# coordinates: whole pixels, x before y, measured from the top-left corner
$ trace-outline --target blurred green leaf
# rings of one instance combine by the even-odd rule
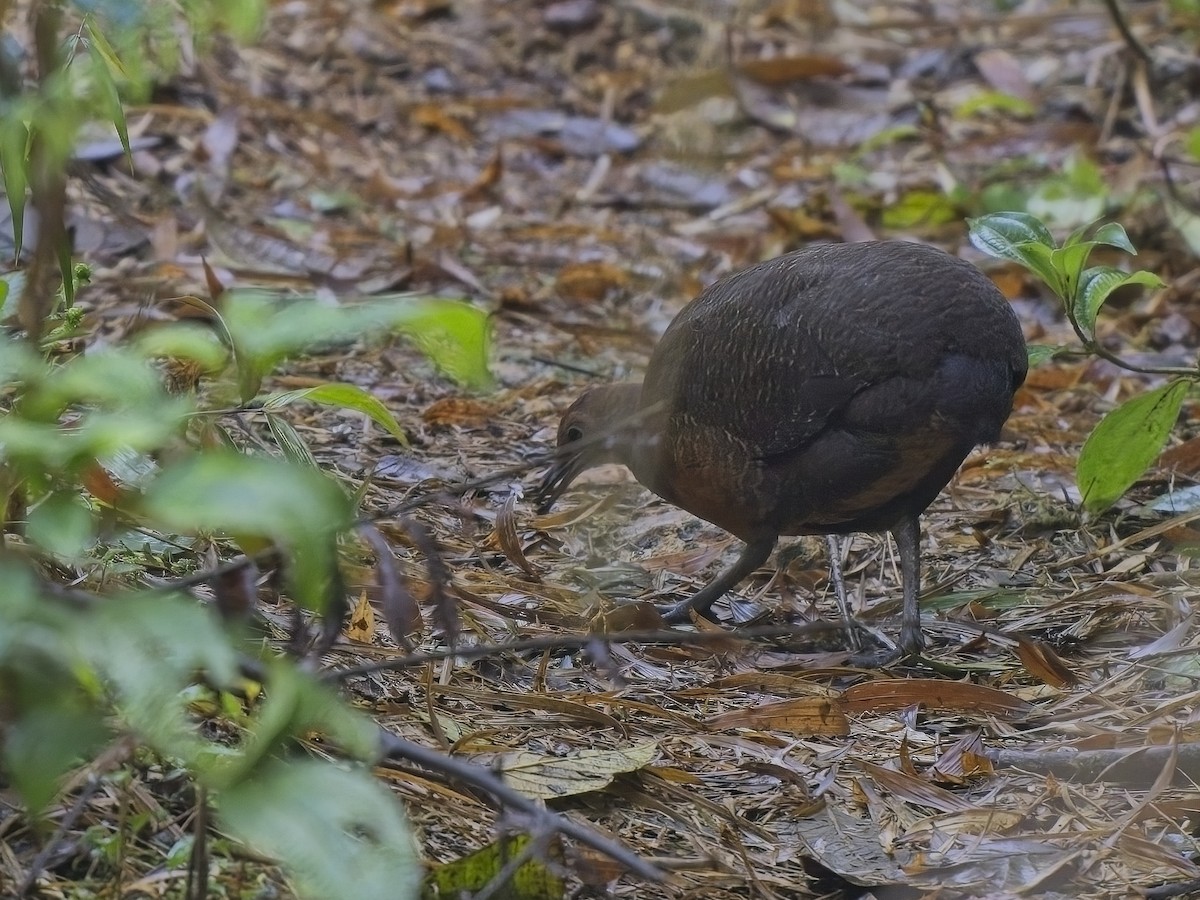
[[[87,46],[90,59],[92,63],[91,75],[95,80],[99,93],[99,99],[104,109],[107,119],[113,124],[123,149],[131,172],[134,168],[127,124],[117,85],[113,76],[113,71],[124,72],[111,47],[102,37],[98,38],[99,32],[89,27]]]
[[[959,219],[959,212],[949,197],[939,190],[919,189],[906,192],[894,203],[884,209],[881,214],[881,222],[888,229],[908,229],[920,226],[929,226],[942,224]]]
[[[1076,475],[1085,510],[1094,514],[1107,509],[1140,477],[1157,457],[1177,420],[1182,401],[1191,383],[1184,380],[1175,380],[1131,399],[1105,416],[1087,439],[1079,456]]]
[[[147,329],[138,334],[134,342],[134,347],[147,358],[166,358],[193,360],[206,372],[217,372],[226,365],[229,359],[229,350],[212,330],[204,326],[181,323],[175,323]]]
[[[0,757],[16,788],[31,811],[40,812],[53,800],[59,790],[61,778],[72,768],[84,762],[101,747],[108,733],[102,718],[102,710],[85,707],[81,702],[72,702],[73,686],[64,680],[57,683],[42,683],[36,703],[31,703],[5,726],[5,740],[0,743]]]
[[[281,451],[286,459],[294,463],[313,468],[319,468],[318,464],[310,449],[300,436],[294,427],[281,416],[268,414],[266,418],[268,427],[274,441]]]
[[[200,531],[221,533],[240,538],[262,538],[279,544],[290,553],[287,569],[289,586],[295,600],[310,609],[324,610],[329,590],[336,582],[336,534],[349,526],[353,515],[350,501],[336,483],[315,470],[281,460],[217,451],[192,458],[166,469],[144,494],[142,509],[158,525],[185,533]]]
[[[306,401],[361,412],[383,427],[404,446],[409,445],[405,433],[389,410],[374,396],[358,386],[347,383],[329,383],[313,387],[271,394],[261,399],[264,409],[277,409],[301,401]]]
[[[385,787],[362,770],[344,770],[312,760],[276,761],[258,768],[250,778],[221,793],[217,816],[225,829],[252,848],[279,860],[289,873],[300,897],[314,900],[410,900],[418,896],[421,872],[408,828],[397,801]]]
[[[1048,345],[1029,344],[1026,348],[1029,368],[1033,368],[1053,358],[1063,348],[1058,346]]]
[[[66,560],[78,559],[95,539],[96,523],[92,512],[81,496],[76,491],[59,491],[49,495],[30,510],[26,533],[29,539],[48,552]]]
[[[151,595],[118,598],[103,604],[76,636],[78,652],[95,666],[113,697],[122,718],[160,753],[194,762],[209,753],[207,742],[199,738],[182,693],[202,672],[205,682],[219,688],[233,684],[238,672],[238,659],[213,612],[189,599]]]
[[[223,762],[212,770],[211,782],[223,790],[244,778],[253,777],[254,770],[272,755],[286,752],[293,736],[317,733],[351,757],[370,762],[378,757],[379,749],[377,727],[365,716],[353,710],[340,700],[335,691],[292,666],[277,660],[268,663],[269,687],[266,698],[241,747],[239,755]]]
[[[1036,109],[1033,104],[1022,98],[996,90],[980,90],[954,108],[952,115],[959,119],[969,118],[981,112],[1004,112],[1016,117],[1029,117],[1035,115]]]
[[[8,108],[0,118],[0,170],[2,170],[5,192],[11,215],[16,258],[20,257],[23,247],[24,214],[28,181],[28,153],[29,132],[23,116],[16,109]]]
[[[1192,156],[1193,160],[1200,161],[1200,126],[1195,126],[1187,133],[1185,141],[1188,153]]]

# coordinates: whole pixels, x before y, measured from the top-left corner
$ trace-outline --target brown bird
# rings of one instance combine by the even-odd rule
[[[541,509],[547,510],[581,472],[600,463],[622,462],[645,487],[664,499],[738,536],[746,545],[739,559],[692,597],[664,611],[668,621],[686,621],[690,610],[705,614],[715,601],[766,561],[780,536],[890,531],[898,547],[904,586],[900,650],[913,654],[922,648],[918,600],[920,581],[920,517],[974,446],[996,440],[1027,371],[1026,349],[1018,318],[992,282],[968,262],[922,244],[888,241],[812,247],[766,261],[717,282],[688,304],[671,323],[652,355],[642,384],[624,383],[587,389],[564,414],[558,432],[559,457],[538,488]],[[835,586],[840,584],[839,560],[831,553]]]

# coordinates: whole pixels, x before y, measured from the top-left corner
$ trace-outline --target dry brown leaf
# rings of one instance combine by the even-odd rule
[[[618,500],[617,494],[609,492],[589,502],[565,509],[560,512],[547,515],[537,516],[533,519],[532,524],[536,529],[543,531],[566,527],[577,524],[612,507]]]
[[[493,533],[500,548],[508,560],[535,581],[541,581],[541,573],[525,556],[517,530],[515,509],[516,493],[509,495],[501,509],[497,514],[495,529]]]
[[[463,143],[470,143],[474,139],[470,130],[458,119],[450,115],[443,104],[420,104],[412,109],[412,117],[414,122],[426,128],[443,133],[450,137]]]
[[[524,751],[502,754],[497,757],[494,764],[507,783],[525,796],[536,799],[551,799],[600,790],[608,786],[617,774],[635,771],[649,764],[659,752],[657,742],[649,741],[628,747],[597,750],[590,749],[570,751],[561,756],[552,756]]]
[[[629,282],[629,277],[623,269],[606,262],[569,263],[560,270],[555,286],[556,291],[563,299],[580,303],[596,303],[602,300],[612,291],[625,287]]]
[[[649,631],[665,628],[666,624],[659,612],[653,604],[644,602],[619,603],[602,611],[592,618],[588,626],[589,633],[598,634],[610,634],[631,631]]]
[[[1030,639],[1016,634],[1018,656],[1027,670],[1045,684],[1057,688],[1063,689],[1071,687],[1078,683],[1078,678],[1052,649],[1044,643]]]
[[[935,778],[957,784],[963,784],[970,778],[980,775],[991,775],[994,771],[994,764],[985,754],[981,733],[977,731],[963,736],[944,752],[935,763],[931,771]]]
[[[946,812],[959,812],[972,809],[973,803],[953,792],[935,785],[918,775],[901,772],[863,760],[859,764],[865,775],[869,775],[878,787],[907,802]]]
[[[445,397],[433,402],[421,414],[424,421],[432,426],[480,427],[487,424],[494,411],[490,405],[469,397]]]
[[[748,728],[783,732],[795,735],[848,735],[850,731],[849,723],[839,700],[835,698],[815,697],[805,697],[736,710],[716,716],[707,721],[712,730],[727,730],[737,728]]]
[[[1167,449],[1159,456],[1157,467],[1167,471],[1172,471],[1185,475],[1195,475],[1200,472],[1200,437],[1193,437],[1173,447]]]
[[[767,59],[749,60],[740,62],[737,67],[741,74],[763,85],[774,86],[817,77],[834,77],[843,75],[852,71],[852,67],[836,57],[817,54],[785,56]]]
[[[963,682],[954,682],[936,679],[882,679],[853,686],[844,692],[842,698],[843,708],[851,715],[892,712],[914,706],[947,712],[996,715],[1012,718],[1021,718],[1033,710],[1032,704],[994,688]]]
[[[82,472],[81,479],[84,488],[96,499],[111,506],[117,506],[121,498],[122,491],[110,474],[98,463],[93,461],[86,466]]]
[[[352,610],[345,632],[347,639],[360,643],[373,643],[375,631],[375,616],[366,591],[360,592],[359,597]]]
[[[462,199],[466,200],[477,198],[489,192],[494,186],[498,184],[503,174],[503,158],[500,149],[498,148],[472,185],[465,189],[462,194]]]

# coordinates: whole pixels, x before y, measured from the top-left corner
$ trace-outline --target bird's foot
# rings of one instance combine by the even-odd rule
[[[665,623],[673,625],[690,623],[693,606],[690,599],[661,607],[657,607],[658,611]]]

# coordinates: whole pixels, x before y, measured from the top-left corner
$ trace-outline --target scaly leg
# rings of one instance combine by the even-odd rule
[[[838,537],[832,534],[826,534],[826,540],[830,567],[831,579],[850,645],[855,651],[863,649],[858,630],[858,626],[852,616],[844,582],[841,560],[841,543]]]
[[[773,536],[747,544],[738,560],[728,569],[721,573],[703,588],[690,598],[661,611],[662,616],[666,622],[673,624],[690,622],[690,611],[695,610],[698,614],[705,615],[714,603],[766,561],[775,545],[777,538]]]
[[[918,517],[914,515],[904,518],[890,530],[897,546],[901,565],[903,600],[899,646],[905,656],[919,654],[924,645],[920,622],[919,594],[920,590],[920,527]]]

